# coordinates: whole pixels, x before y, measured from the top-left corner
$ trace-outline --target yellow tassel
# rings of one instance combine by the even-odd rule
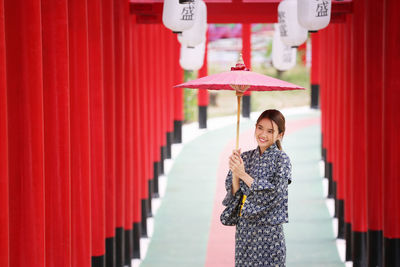
[[[243,207],[246,200],[246,197],[248,196],[244,195],[243,196],[240,208],[239,216],[241,216],[241,211]]]

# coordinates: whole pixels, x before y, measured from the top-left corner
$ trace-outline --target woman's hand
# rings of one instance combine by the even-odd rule
[[[233,150],[233,152],[231,156],[229,158],[229,167],[232,172],[233,176],[239,177],[239,178],[245,174],[245,170],[243,161],[240,155],[240,149],[236,150]]]
[[[244,181],[248,187],[252,187],[251,186],[254,180],[252,177],[245,172],[244,164],[242,159],[240,155],[240,149],[238,150],[233,150],[232,154],[229,158],[229,167],[232,172],[233,178],[233,193],[235,193],[239,187],[239,179]]]

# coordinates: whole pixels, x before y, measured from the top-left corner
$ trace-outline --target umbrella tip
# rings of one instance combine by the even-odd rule
[[[237,63],[238,64],[244,64],[242,53],[239,53],[239,57]]]
[[[242,53],[239,53],[239,57],[235,67],[231,67],[231,71],[236,70],[242,70],[249,71],[249,70],[244,63],[242,55]]]

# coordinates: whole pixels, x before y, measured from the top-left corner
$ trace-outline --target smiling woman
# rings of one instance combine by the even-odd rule
[[[221,215],[221,222],[226,225],[236,225],[235,246],[235,266],[271,265],[278,266],[285,266],[286,258],[286,244],[282,224],[288,222],[288,185],[291,181],[291,165],[290,160],[286,153],[282,151],[280,141],[283,137],[285,130],[285,117],[277,110],[266,110],[258,118],[254,135],[258,145],[256,149],[247,151],[240,155],[240,150],[234,150],[229,159],[229,172],[225,182],[227,193],[223,203],[227,207]]]

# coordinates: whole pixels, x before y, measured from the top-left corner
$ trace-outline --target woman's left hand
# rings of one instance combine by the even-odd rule
[[[242,159],[238,150],[234,150],[232,155],[230,157],[229,163],[229,167],[232,172],[235,176],[242,177],[245,172],[244,164]]]

